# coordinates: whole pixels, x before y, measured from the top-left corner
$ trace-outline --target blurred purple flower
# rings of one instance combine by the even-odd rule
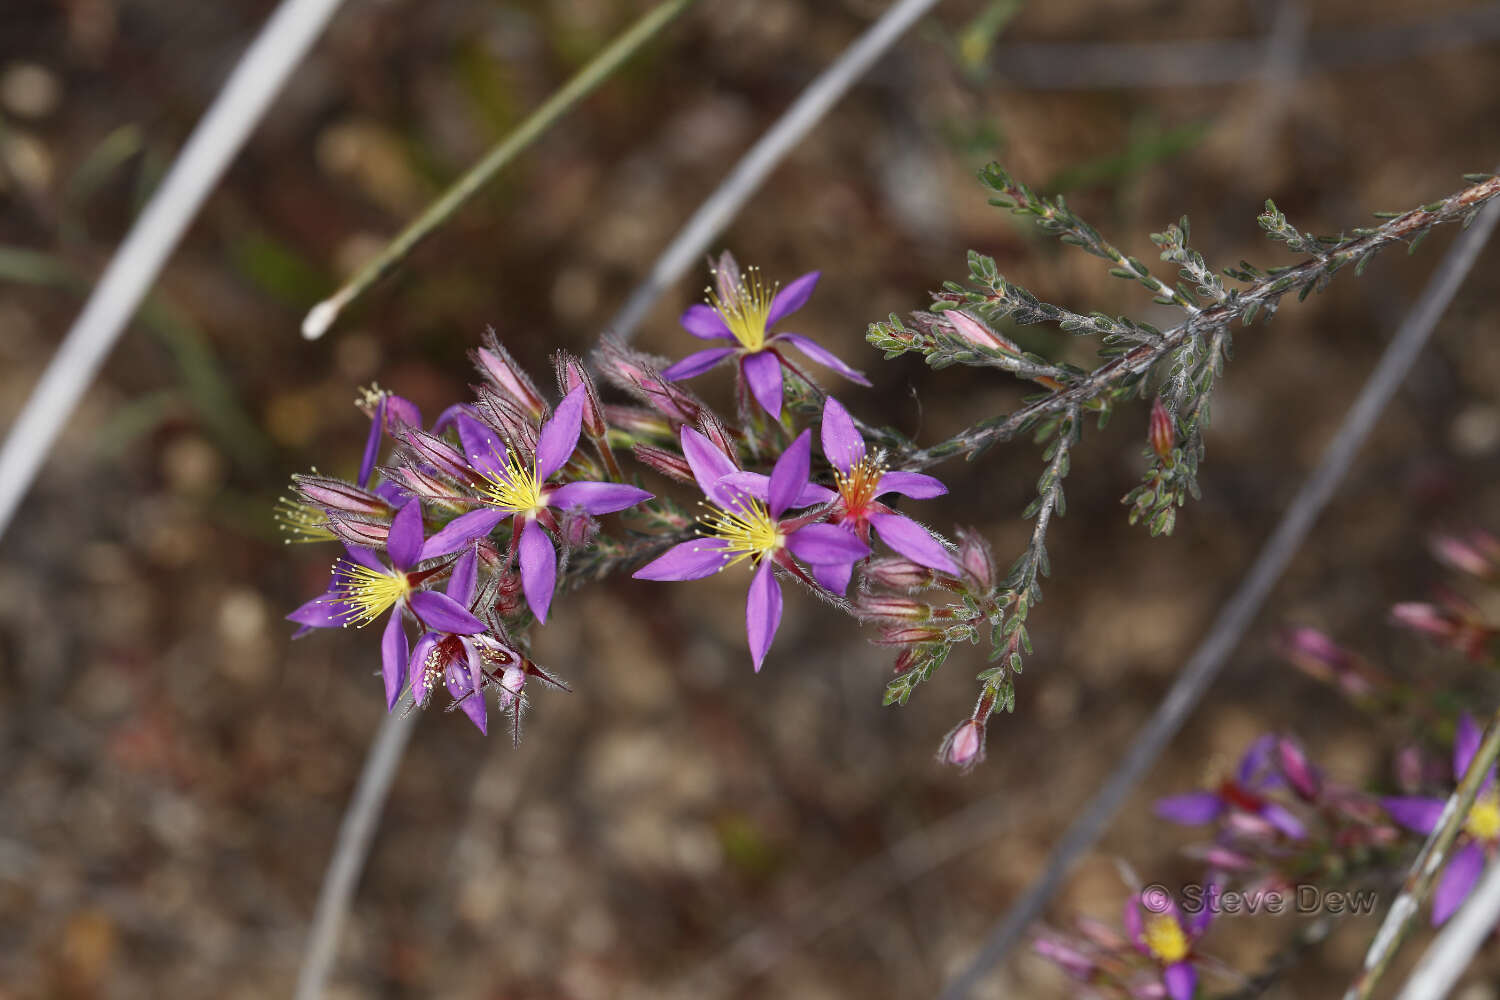
[[[386,566],[372,549],[346,545],[347,558],[336,560],[328,590],[285,617],[301,625],[298,636],[313,628],[364,627],[392,610],[382,638],[382,663],[389,707],[393,705],[407,669],[408,647],[401,612],[410,613],[425,630],[471,635],[483,632],[486,626],[450,596],[436,591],[418,589],[420,575],[412,572],[423,557],[423,520],[419,500],[407,504],[394,516],[387,538],[387,552],[392,565]]]
[[[867,546],[841,527],[811,522],[805,517],[781,520],[788,509],[795,507],[807,488],[810,468],[810,433],[805,430],[776,462],[768,482],[767,500],[757,499],[727,481],[739,469],[706,436],[686,426],[681,430],[681,448],[712,511],[700,520],[705,535],[678,544],[633,574],[636,579],[679,581],[704,578],[747,559],[756,568],[747,599],[746,628],[755,670],[759,671],[780,623],[783,597],[772,567],[777,564],[806,580],[792,555],[813,566],[856,560],[870,554]]]
[[[1493,855],[1500,844],[1500,791],[1496,787],[1496,768],[1491,766],[1466,820],[1458,842],[1462,844],[1449,858],[1443,876],[1434,892],[1432,920],[1434,927],[1443,924],[1467,898],[1483,870],[1487,855]],[[1382,798],[1382,805],[1399,825],[1424,836],[1431,834],[1441,819],[1447,799],[1416,796]],[[1480,745],[1482,733],[1467,712],[1458,721],[1453,750],[1452,770],[1455,782],[1462,780]]]
[[[1205,898],[1198,912],[1184,916],[1166,891],[1158,886],[1153,886],[1131,897],[1127,902],[1124,913],[1124,925],[1131,940],[1139,951],[1160,965],[1162,983],[1170,1000],[1192,1000],[1196,990],[1197,972],[1191,961],[1193,943],[1203,934],[1212,918],[1214,906]]]
[[[579,509],[592,516],[618,512],[653,497],[648,491],[620,483],[586,481],[552,484],[546,481],[563,468],[577,447],[587,391],[582,384],[567,394],[540,432],[533,457],[509,450],[488,427],[463,413],[454,418],[469,466],[479,478],[482,508],[457,517],[428,540],[422,557],[429,558],[458,551],[474,539],[486,536],[506,517],[514,518],[513,548],[518,554],[523,589],[528,605],[539,622],[545,623],[556,583],[558,554],[549,533],[562,534],[553,510]]]
[[[1306,836],[1306,829],[1302,822],[1286,808],[1263,794],[1264,790],[1285,785],[1285,779],[1275,768],[1272,757],[1277,752],[1278,740],[1273,734],[1266,734],[1255,741],[1241,760],[1234,778],[1224,780],[1217,790],[1191,793],[1163,798],[1155,803],[1155,814],[1166,820],[1183,825],[1199,825],[1214,822],[1235,810],[1251,814],[1291,839],[1301,839]]]
[[[804,306],[819,278],[819,272],[808,272],[780,290],[765,284],[757,268],[751,268],[743,276],[732,255],[722,254],[715,273],[715,289],[709,291],[709,305],[694,304],[682,315],[680,323],[694,338],[726,344],[692,353],[661,372],[668,381],[680,381],[700,374],[734,356],[743,379],[757,402],[774,417],[780,417],[783,387],[783,366],[800,375],[783,354],[784,344],[795,348],[811,360],[834,370],[859,385],[871,385],[866,377],[809,338],[793,333],[767,334],[772,325]]]

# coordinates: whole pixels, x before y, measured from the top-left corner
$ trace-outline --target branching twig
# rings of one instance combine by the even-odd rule
[[[420,242],[445,223],[512,160],[608,78],[637,51],[697,0],[667,0],[651,10],[595,57],[504,138],[332,296],[310,309],[301,327],[305,339],[319,339],[336,321],[343,310],[398,267]]]
[[[1438,874],[1448,860],[1451,847],[1464,825],[1476,798],[1500,752],[1500,713],[1496,713],[1487,727],[1482,741],[1459,784],[1447,801],[1438,823],[1414,860],[1402,885],[1367,953],[1361,970],[1345,995],[1345,1000],[1368,1000],[1411,928],[1414,918],[1434,885]]]
[[[1139,731],[1114,772],[1065,833],[1040,877],[992,930],[976,958],[942,991],[941,1000],[960,1000],[1006,955],[1054,894],[1077,859],[1095,843],[1120,804],[1149,769],[1214,680],[1351,465],[1353,458],[1447,307],[1500,218],[1500,213],[1492,204],[1451,247],[1364,386],[1318,466],[1306,480],[1253,565],[1149,721]],[[1500,180],[1483,184],[1493,193]]]
[[[0,536],[4,532],[54,441],[210,191],[339,5],[340,0],[284,0],[246,52],[117,252],[10,430],[0,454]]]

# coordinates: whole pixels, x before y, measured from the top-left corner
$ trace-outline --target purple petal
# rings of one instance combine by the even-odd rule
[[[395,569],[406,571],[414,567],[421,558],[423,546],[423,520],[420,501],[404,505],[393,519],[387,542],[387,550]]]
[[[850,564],[870,555],[870,548],[848,529],[838,525],[820,523],[803,526],[786,537],[787,548],[801,560],[815,566],[823,564]]]
[[[846,593],[852,576],[855,561],[846,562],[812,564],[812,575],[817,582],[829,591],[842,596]]]
[[[328,628],[341,627],[348,619],[350,608],[331,591],[323,594],[305,603],[286,616],[286,619],[310,628]]]
[[[864,386],[871,386],[869,380],[860,372],[847,364],[817,343],[802,335],[791,333],[782,333],[770,338],[771,342],[784,340],[790,343],[810,359],[835,371],[851,381]]]
[[[1445,804],[1444,800],[1422,797],[1387,797],[1381,799],[1381,804],[1395,821],[1401,826],[1416,833],[1424,835],[1430,834],[1440,820]]]
[[[361,462],[358,483],[362,486],[367,486],[377,458],[385,421],[386,397],[382,396],[377,404],[376,412],[372,418],[370,428]]]
[[[691,428],[683,427],[680,436],[681,445],[686,459],[700,488],[708,499],[722,507],[733,507],[735,499],[733,492],[719,488],[719,482],[723,477],[739,471],[737,466],[702,434]]]
[[[1451,858],[1437,887],[1434,892],[1432,920],[1434,927],[1443,924],[1460,906],[1468,897],[1483,870],[1485,858],[1483,849],[1478,843],[1470,841]]]
[[[483,633],[486,629],[485,624],[447,594],[430,590],[420,590],[409,595],[408,601],[413,612],[430,631],[463,635]]]
[[[705,340],[724,339],[732,339],[732,334],[718,312],[709,306],[701,303],[689,306],[680,319],[681,326],[694,337]]]
[[[707,371],[736,351],[733,347],[721,347],[702,350],[691,354],[676,362],[661,372],[662,377],[668,381],[679,381],[694,377]]]
[[[520,564],[523,588],[528,604],[539,622],[545,624],[556,581],[556,551],[545,530],[534,520],[528,519],[522,531],[519,544]]]
[[[409,662],[408,672],[411,679],[413,698],[418,705],[424,705],[431,692],[431,682],[426,669],[426,661],[443,637],[440,633],[426,632],[421,636],[412,650]]]
[[[566,395],[551,417],[542,428],[538,440],[536,458],[538,482],[544,481],[562,468],[574,452],[580,435],[583,409],[587,399],[587,387],[580,384]]]
[[[1144,950],[1144,923],[1140,911],[1140,896],[1136,895],[1127,900],[1123,914],[1123,923],[1127,934],[1137,947]]]
[[[1267,802],[1262,808],[1260,812],[1261,817],[1291,839],[1300,840],[1306,836],[1306,829],[1304,825],[1297,817],[1284,807],[1274,802]]]
[[[883,542],[896,552],[925,566],[957,576],[960,571],[944,546],[928,530],[904,515],[893,513],[874,513],[869,516],[869,521]]]
[[[1189,962],[1181,961],[1167,966],[1163,971],[1163,981],[1171,1000],[1193,1000],[1196,987],[1196,971]]]
[[[1239,783],[1253,789],[1265,787],[1268,775],[1274,773],[1271,768],[1272,756],[1275,750],[1277,741],[1274,734],[1268,733],[1257,738],[1242,757],[1237,773]]]
[[[751,472],[735,472],[721,478],[718,482],[719,487],[743,494],[765,502],[769,495],[769,476]],[[838,493],[830,489],[813,483],[807,483],[789,507],[793,509],[825,504],[836,498]]]
[[[445,592],[459,605],[467,608],[472,601],[477,582],[477,568],[478,558],[477,547],[470,546],[451,568],[450,579]]]
[[[460,708],[481,733],[487,734],[487,701],[484,695],[481,681],[483,668],[481,655],[477,647],[472,643],[466,643],[468,675],[466,690],[461,688],[458,696],[462,697]],[[450,694],[454,693],[450,686]]]
[[[828,396],[825,401],[821,425],[821,440],[824,453],[832,465],[845,474],[865,457],[867,451],[865,443],[848,412],[834,397]]]
[[[884,474],[876,487],[876,496],[894,492],[915,499],[927,499],[945,495],[948,491],[947,487],[935,477],[921,473],[905,471],[893,471]]]
[[[634,573],[632,578],[662,581],[676,581],[698,579],[712,575],[723,568],[729,557],[726,550],[727,542],[716,538],[698,538],[676,544],[662,555]]]
[[[549,506],[564,510],[578,507],[592,515],[602,515],[620,511],[652,498],[653,494],[633,486],[604,482],[580,481],[563,485],[549,494],[547,500]]]
[[[503,520],[509,515],[504,511],[491,508],[482,508],[459,516],[427,539],[421,554],[423,560],[453,553],[464,547],[477,538],[485,537]]]
[[[384,631],[382,642],[382,668],[388,711],[393,709],[405,682],[408,663],[408,641],[400,614],[392,614]]]
[[[767,505],[772,519],[778,518],[798,499],[809,479],[811,442],[810,431],[804,429],[775,463],[770,478]]]
[[[1214,822],[1224,811],[1224,802],[1218,795],[1207,792],[1199,792],[1167,797],[1157,801],[1153,807],[1156,815],[1171,822],[1186,825],[1198,825]]]
[[[814,271],[800,276],[778,291],[774,297],[767,315],[765,326],[768,329],[781,319],[801,308],[808,300],[820,277],[820,272]]]
[[[741,362],[742,372],[753,396],[766,411],[776,418],[780,417],[782,398],[782,373],[780,359],[771,351],[761,351],[746,355]]]
[[[1470,715],[1466,711],[1460,717],[1457,723],[1453,751],[1453,771],[1455,780],[1462,780],[1481,742],[1481,732]]]
[[[411,401],[401,396],[387,393],[384,397],[385,406],[384,419],[384,426],[389,432],[401,423],[418,428],[423,424],[420,409]]]
[[[507,449],[494,430],[466,414],[457,414],[454,419],[466,458],[474,470],[489,479],[503,479],[508,465]]]
[[[760,671],[766,654],[776,634],[782,616],[782,598],[779,582],[775,579],[772,560],[763,560],[751,583],[746,608],[746,624],[748,641],[756,673]]]
[[[432,429],[434,433],[441,433],[451,426],[455,426],[457,418],[462,415],[473,419],[474,413],[467,404],[458,403],[450,406],[441,413],[433,425]]]

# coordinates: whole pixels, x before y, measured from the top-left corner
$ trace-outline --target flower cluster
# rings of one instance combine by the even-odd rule
[[[528,656],[532,631],[548,622],[556,595],[574,581],[633,566],[636,579],[691,582],[743,563],[752,572],[746,603],[746,632],[754,670],[761,670],[782,618],[782,580],[798,583],[844,611],[883,622],[877,589],[893,559],[917,568],[927,581],[963,589],[963,553],[897,508],[895,498],[930,499],[947,493],[943,483],[926,473],[889,468],[883,451],[870,447],[852,415],[787,357],[789,347],[863,385],[865,378],[802,334],[767,332],[808,300],[819,275],[809,273],[778,292],[726,254],[718,260],[709,304],[690,307],[681,323],[692,336],[733,342],[671,363],[606,342],[589,365],[562,352],[554,360],[561,397],[554,408],[490,331],[472,356],[481,377],[474,400],[450,407],[428,428],[413,402],[376,387],[358,401],[372,423],[358,474],[351,482],[317,474],[293,477],[297,501],[283,501],[278,516],[298,539],[342,542],[326,591],[287,616],[303,628],[362,627],[383,621],[382,666],[387,705],[427,705],[439,683],[476,727],[487,730],[490,695],[518,724],[528,678],[563,687]],[[739,420],[731,425],[679,383],[734,355],[738,359]],[[647,471],[696,486],[703,513],[692,519],[668,496],[657,497],[622,469],[617,451],[628,450]],[[590,373],[591,366],[634,402],[604,403]],[[624,515],[635,527],[610,534],[599,518]],[[895,554],[871,562],[877,542]]]

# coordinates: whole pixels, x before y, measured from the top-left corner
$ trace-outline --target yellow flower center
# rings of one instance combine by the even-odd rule
[[[1190,951],[1188,940],[1177,920],[1170,915],[1162,914],[1150,917],[1146,922],[1144,934],[1146,946],[1155,957],[1165,964],[1171,964],[1184,960]]]
[[[524,466],[515,454],[510,454],[506,468],[495,475],[480,473],[485,482],[481,485],[485,502],[514,514],[531,514],[542,507],[541,487],[534,464]]]
[[[708,302],[719,314],[734,337],[743,348],[752,352],[761,350],[765,344],[767,320],[776,291],[776,286],[766,284],[757,268],[752,267],[747,269],[739,284],[731,289],[727,299],[721,299],[713,289],[708,290]]]
[[[725,553],[725,568],[748,558],[759,560],[784,545],[784,538],[779,525],[770,515],[765,505],[760,500],[746,499],[743,507],[729,510],[713,507],[708,508],[712,512],[699,519],[706,534],[728,542]]]
[[[851,468],[847,474],[834,468],[834,477],[837,490],[843,499],[846,509],[852,513],[857,513],[863,510],[876,495],[877,488],[886,470],[885,465],[875,457],[867,456]]]
[[[285,543],[308,543],[334,540],[336,536],[328,527],[326,514],[320,509],[308,504],[282,497],[275,506],[274,518],[280,529],[290,537],[283,539]]]
[[[1500,792],[1490,791],[1476,800],[1465,822],[1464,830],[1477,840],[1490,842],[1500,838]]]
[[[331,589],[337,599],[350,605],[345,614],[344,627],[362,627],[374,621],[408,594],[412,589],[406,573],[374,570],[354,562],[345,562],[336,570],[336,581]]]

